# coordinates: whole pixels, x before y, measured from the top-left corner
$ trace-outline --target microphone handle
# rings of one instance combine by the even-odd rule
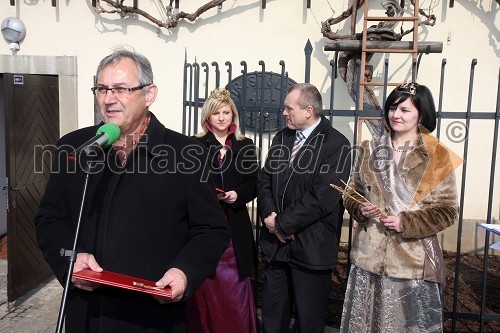
[[[82,152],[87,155],[92,150],[88,148],[94,146],[98,146],[100,145],[95,143],[101,140],[105,140],[104,143],[107,142],[107,136],[103,133],[99,133],[98,135],[90,139],[81,145],[77,148],[76,148],[74,152],[70,153],[70,156],[72,156],[75,158],[79,158]]]
[[[91,143],[87,145],[84,145],[82,151],[87,155],[96,148],[99,147],[103,147],[108,141],[108,136],[104,133],[99,133],[101,134],[97,137],[93,138]]]

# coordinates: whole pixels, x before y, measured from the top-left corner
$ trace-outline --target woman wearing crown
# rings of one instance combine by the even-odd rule
[[[211,92],[202,109],[201,118],[202,131],[195,136],[209,151],[209,164],[217,189],[217,196],[224,211],[232,232],[230,244],[220,259],[215,275],[207,280],[188,302],[188,333],[215,332],[220,333],[229,332],[259,332],[258,322],[251,284],[249,277],[256,265],[257,260],[256,249],[252,227],[246,204],[256,198],[256,183],[259,167],[256,148],[252,140],[241,135],[238,130],[239,119],[237,110],[228,90],[219,87]]]
[[[444,286],[444,264],[441,250],[436,234],[453,224],[458,217],[458,205],[452,153],[434,137],[428,134],[436,128],[436,111],[431,93],[427,87],[413,83],[406,83],[399,86],[388,96],[385,106],[385,120],[390,132],[375,139],[363,142],[357,153],[356,164],[345,193],[345,207],[358,224],[354,234],[351,255],[351,265],[342,316],[340,332],[443,332],[442,302],[441,296]]]

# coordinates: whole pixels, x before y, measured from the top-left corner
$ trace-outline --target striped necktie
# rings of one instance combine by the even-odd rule
[[[294,143],[290,157],[290,165],[291,165],[301,146],[301,142],[305,137],[302,133],[301,131],[297,131],[296,134],[296,139]]]

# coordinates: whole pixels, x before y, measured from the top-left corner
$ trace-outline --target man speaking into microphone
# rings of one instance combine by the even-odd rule
[[[57,157],[44,194],[35,219],[37,242],[58,280],[64,285],[69,258],[61,255],[61,249],[71,249],[73,242],[81,206],[81,220],[74,264],[74,273],[90,270],[96,272],[108,271],[151,281],[160,289],[166,287],[171,288],[172,300],[167,302],[150,294],[102,285],[95,288],[74,283],[68,293],[65,326],[66,332],[185,332],[185,299],[199,287],[206,277],[214,273],[219,257],[229,244],[229,230],[215,193],[212,178],[202,182],[202,172],[205,161],[204,150],[195,140],[165,128],[149,109],[155,100],[158,91],[149,60],[140,54],[120,48],[101,60],[97,69],[95,86],[91,90],[95,97],[104,123],[118,125],[120,132],[119,137],[112,145],[100,141],[92,146],[102,147],[102,157],[95,154],[101,165],[96,172],[89,173],[77,162],[87,151],[85,143],[93,141],[99,126],[80,129],[66,135],[59,140]],[[84,199],[82,194],[85,179],[88,175],[88,183]]]

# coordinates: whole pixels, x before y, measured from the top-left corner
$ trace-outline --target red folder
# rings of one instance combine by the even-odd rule
[[[88,281],[130,290],[147,293],[164,297],[171,299],[172,295],[170,287],[160,288],[155,286],[155,282],[139,278],[129,276],[107,271],[97,272],[88,269],[84,269],[76,273],[73,273],[72,278],[76,280],[81,280]]]

